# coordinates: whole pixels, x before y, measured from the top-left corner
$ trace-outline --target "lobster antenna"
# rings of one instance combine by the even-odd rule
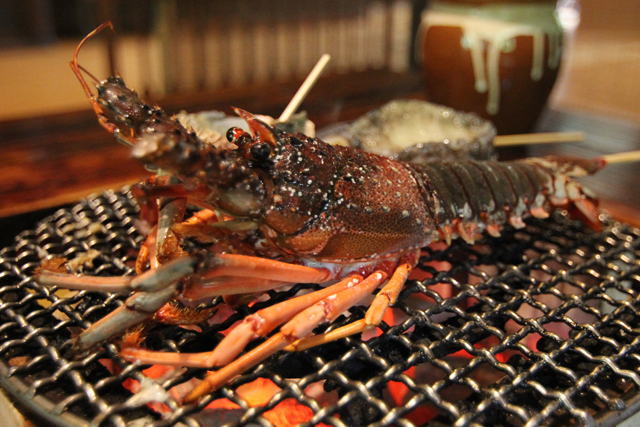
[[[640,161],[640,149],[635,151],[631,151],[600,156],[599,159],[605,160],[606,164]]]
[[[87,69],[80,65],[77,65],[78,69],[79,69],[88,75],[94,82],[95,83],[99,83],[99,80],[93,75]]]
[[[322,72],[323,72],[331,57],[330,55],[325,53],[321,57],[310,73],[302,84],[281,115],[276,122],[286,122],[291,116],[299,107],[311,89],[317,81]]]
[[[91,32],[84,38],[81,41],[74,52],[73,59],[70,63],[70,65],[74,73],[80,82],[86,94],[89,99],[93,99],[93,94],[86,81],[82,75],[81,70],[88,74],[94,81],[98,81],[94,76],[81,66],[78,63],[77,58],[80,50],[86,41],[87,41],[93,37],[104,29],[108,27],[113,31],[115,30],[111,21],[107,21]]]
[[[501,135],[494,138],[493,144],[495,147],[502,146],[524,145],[531,144],[549,143],[572,142],[582,142],[585,138],[585,132],[550,132],[548,133],[520,134],[512,135]]]

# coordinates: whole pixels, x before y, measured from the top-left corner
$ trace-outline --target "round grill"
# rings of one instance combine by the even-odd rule
[[[279,408],[295,408],[305,425],[364,426],[470,426],[611,425],[636,411],[640,381],[640,230],[609,221],[604,231],[597,234],[558,212],[547,221],[529,220],[523,230],[505,229],[501,238],[486,238],[472,247],[457,239],[450,248],[424,250],[417,279],[409,281],[391,314],[374,334],[350,337],[299,353],[278,353],[195,405],[181,406],[169,390],[205,375],[204,369],[178,369],[151,380],[143,367],[120,360],[116,344],[110,343],[87,355],[73,356],[69,350],[73,336],[123,303],[125,296],[96,292],[76,292],[42,288],[30,278],[42,258],[50,254],[75,259],[95,248],[100,254],[84,268],[84,274],[107,276],[130,274],[142,238],[134,226],[138,208],[126,190],[91,197],[72,208],[58,211],[32,231],[23,231],[0,255],[0,381],[13,397],[54,424],[59,426],[280,425],[273,415]],[[257,303],[224,317],[221,302],[218,323],[204,324],[199,331],[157,324],[148,334],[143,345],[156,350],[195,352],[211,350],[220,341],[222,332],[247,315],[317,285],[297,285],[285,291],[271,292]],[[248,385],[258,380],[277,390],[258,406],[246,399]],[[333,323],[316,329],[318,333],[363,317],[366,307],[359,305]],[[132,394],[132,385],[143,390]]]

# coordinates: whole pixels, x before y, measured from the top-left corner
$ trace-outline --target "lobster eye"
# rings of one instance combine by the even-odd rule
[[[231,127],[233,128],[229,128],[226,134],[226,137],[229,142],[233,142],[235,135],[235,128]]]
[[[252,136],[239,127],[232,127],[227,130],[226,137],[228,141],[232,143],[241,145],[246,142],[252,140]]]
[[[270,157],[271,153],[271,149],[269,145],[265,143],[256,143],[252,145],[250,150],[251,154],[255,160],[262,161],[266,160]]]

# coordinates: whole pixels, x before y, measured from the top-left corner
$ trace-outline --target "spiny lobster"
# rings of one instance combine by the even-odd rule
[[[423,247],[435,241],[461,238],[471,243],[485,232],[497,237],[505,224],[523,228],[523,216],[545,217],[557,206],[576,208],[594,225],[599,224],[595,200],[573,177],[590,174],[605,166],[603,159],[585,160],[555,157],[535,158],[512,162],[435,160],[421,167],[345,147],[329,145],[318,139],[277,130],[242,109],[235,110],[246,122],[252,133],[233,127],[226,133],[230,144],[216,146],[187,131],[179,121],[145,102],[116,75],[100,82],[78,64],[77,55],[84,42],[111,23],[106,23],[87,36],[78,46],[71,65],[98,116],[99,123],[122,142],[133,147],[133,156],[165,173],[132,189],[141,206],[141,217],[150,231],[137,259],[137,277],[89,277],[66,273],[58,260],[44,261],[35,278],[41,285],[131,293],[126,303],[84,331],[75,342],[76,351],[84,351],[150,320],[177,324],[202,323],[212,311],[188,308],[198,304],[187,304],[179,308],[171,301],[196,302],[223,296],[229,305],[261,292],[296,283],[328,283],[328,287],[271,306],[245,318],[212,352],[195,354],[152,352],[126,339],[120,351],[125,359],[142,362],[211,368],[221,366],[187,396],[186,401],[194,401],[281,349],[300,350],[364,331],[379,324],[387,308],[394,304]],[[314,337],[311,331],[323,322],[330,322],[382,286],[363,319]],[[186,236],[212,243],[208,250],[187,253],[181,244]],[[270,336],[264,343],[238,357],[253,338]],[[203,208],[185,221],[186,204]],[[95,79],[97,95],[93,94],[82,73]]]

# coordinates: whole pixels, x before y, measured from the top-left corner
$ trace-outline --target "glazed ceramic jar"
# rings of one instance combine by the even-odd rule
[[[524,133],[530,130],[544,107],[558,74],[562,50],[562,30],[556,16],[555,1],[540,0],[500,1],[478,0],[431,1],[428,9],[423,13],[417,52],[421,57],[429,100],[463,111],[472,112],[493,122],[500,134]]]

